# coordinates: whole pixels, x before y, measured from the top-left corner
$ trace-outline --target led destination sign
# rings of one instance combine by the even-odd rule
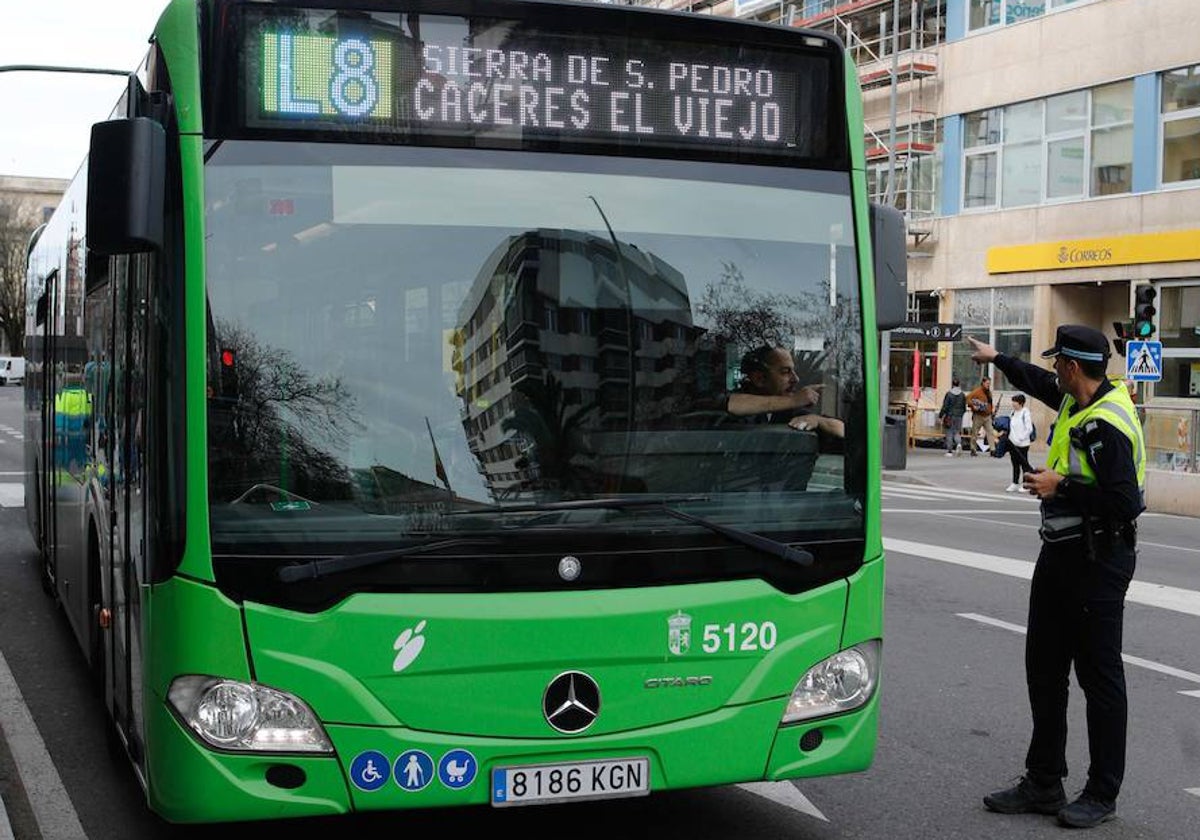
[[[298,26],[294,10],[285,23],[271,19],[272,12],[255,9],[246,16],[262,19],[244,27],[242,82],[245,124],[253,128],[367,132],[393,135],[483,137],[682,146],[697,145],[814,158],[828,154],[832,50],[817,44],[794,50],[748,47],[739,43],[688,43],[637,36],[551,31],[523,22],[439,16],[377,16],[365,27],[361,18],[341,20],[332,12],[304,11],[309,27]]]

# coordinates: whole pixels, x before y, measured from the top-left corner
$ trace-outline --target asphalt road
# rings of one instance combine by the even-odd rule
[[[488,836],[509,830],[519,837],[590,838],[636,837],[737,838],[1055,838],[1063,832],[1050,817],[993,815],[982,809],[981,796],[1020,773],[1029,729],[1022,660],[1029,563],[1037,552],[1036,503],[1027,497],[886,483],[884,536],[888,544],[885,662],[881,732],[875,765],[866,773],[760,788],[716,788],[561,807],[412,812],[386,818],[293,822],[281,827],[289,837]],[[10,488],[21,468],[19,388],[0,389],[0,648],[68,800],[50,804],[73,812],[90,840],[128,840],[208,836],[212,829],[192,831],[166,825],[147,812],[131,770],[107,746],[102,708],[90,693],[84,664],[64,619],[39,588],[24,515]],[[1200,814],[1200,570],[1197,520],[1148,515],[1143,522],[1137,582],[1145,585],[1127,607],[1125,646],[1131,709],[1128,771],[1117,820],[1097,830],[1095,837],[1176,839],[1194,837]],[[17,840],[39,838],[35,802],[54,798],[53,777],[16,772],[10,751],[0,745],[0,792]],[[1082,694],[1072,688],[1069,794],[1080,789],[1086,773],[1086,745]],[[224,826],[221,837],[260,837],[263,826]]]

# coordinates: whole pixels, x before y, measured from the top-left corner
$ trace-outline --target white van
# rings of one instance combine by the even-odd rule
[[[0,386],[23,381],[25,370],[25,360],[21,357],[0,357]]]

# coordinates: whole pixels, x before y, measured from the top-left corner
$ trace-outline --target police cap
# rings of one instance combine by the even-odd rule
[[[1110,357],[1110,347],[1108,339],[1099,330],[1083,325],[1062,325],[1057,328],[1055,345],[1041,354],[1044,359],[1060,355],[1083,361],[1104,362]]]

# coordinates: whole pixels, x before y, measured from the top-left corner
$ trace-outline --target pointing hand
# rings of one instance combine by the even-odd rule
[[[821,393],[820,389],[824,387],[822,384],[813,384],[798,389],[794,392],[796,400],[797,407],[808,407],[817,404],[820,399]]]
[[[992,362],[998,354],[994,347],[973,337],[968,335],[966,339],[970,344],[972,348],[972,360],[978,363],[983,364]]]

